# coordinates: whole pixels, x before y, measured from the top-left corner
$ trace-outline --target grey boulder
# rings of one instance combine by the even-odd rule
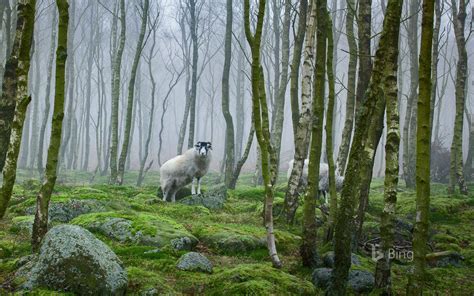
[[[128,283],[127,273],[122,266],[122,262],[110,248],[88,231],[78,226],[68,225],[61,225],[53,228],[47,233],[43,241],[39,254],[32,267],[28,272],[23,274],[27,279],[23,286],[26,290],[42,287],[57,291],[66,291],[81,295],[125,295]]]
[[[212,270],[213,266],[209,259],[207,258],[203,255],[199,253],[195,252],[189,252],[180,257],[177,264],[177,268],[181,270],[190,271],[197,271],[209,273],[212,273]]]
[[[358,294],[363,293],[370,293],[374,286],[375,279],[372,273],[367,271],[359,270],[351,270],[349,273],[348,284],[348,289]],[[318,268],[313,271],[312,277],[312,281],[315,286],[321,289],[327,289],[330,285],[331,281],[332,269],[330,268]]]

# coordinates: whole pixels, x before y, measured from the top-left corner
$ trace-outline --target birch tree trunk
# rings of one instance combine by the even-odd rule
[[[327,57],[327,76],[329,92],[328,93],[328,99],[326,115],[326,123],[325,127],[326,135],[326,147],[329,172],[329,193],[330,197],[329,206],[329,217],[327,234],[325,240],[328,242],[332,241],[334,224],[336,219],[337,207],[337,197],[335,179],[335,170],[333,152],[333,140],[334,130],[333,130],[335,99],[335,83],[333,62],[334,54],[333,24],[329,12],[326,17],[327,21],[326,29],[327,31],[327,40],[328,44],[327,49],[328,56]]]
[[[266,1],[260,0],[258,4],[258,13],[255,34],[251,33],[250,22],[250,0],[244,0],[244,21],[247,40],[251,48],[252,56],[251,74],[252,88],[253,116],[253,121],[261,153],[262,174],[264,182],[265,192],[265,210],[264,221],[267,234],[267,246],[272,263],[274,267],[280,268],[282,265],[277,253],[273,221],[273,208],[274,190],[271,181],[272,171],[271,173],[272,161],[275,161],[274,151],[270,139],[270,133],[267,102],[265,91],[265,84],[263,72],[260,61],[261,49],[262,26],[264,21]]]
[[[348,77],[347,84],[346,107],[346,116],[344,124],[337,162],[338,172],[342,175],[344,174],[352,136],[354,124],[355,109],[356,91],[356,81],[357,59],[357,46],[354,31],[354,16],[356,8],[354,0],[347,0],[346,30],[346,32],[349,49]]]
[[[335,267],[333,271],[333,276],[329,293],[331,295],[345,295],[346,291],[346,284],[351,263],[351,246],[353,227],[354,206],[357,202],[357,196],[358,186],[354,186],[360,183],[361,176],[358,171],[365,156],[365,144],[369,136],[369,128],[378,118],[380,113],[383,114],[385,103],[382,90],[386,76],[386,58],[390,52],[397,51],[398,47],[399,27],[401,16],[402,0],[389,0],[383,25],[382,33],[378,48],[376,52],[374,65],[365,99],[356,122],[355,133],[351,147],[349,160],[342,191],[337,219],[335,227]]]
[[[196,122],[196,110],[197,92],[197,88],[198,72],[197,74],[199,52],[198,51],[198,22],[197,18],[196,9],[197,0],[187,0],[190,16],[190,34],[192,42],[193,53],[192,58],[192,73],[190,95],[190,114],[189,125],[188,144],[188,148],[192,148],[194,145],[194,138]]]
[[[110,183],[113,184],[117,183],[118,179],[118,168],[117,164],[118,152],[118,132],[119,126],[118,122],[119,112],[120,91],[121,85],[120,81],[121,77],[121,70],[122,58],[125,44],[126,34],[125,0],[120,0],[120,17],[121,29],[117,51],[113,56],[112,73],[112,94],[111,99],[112,103],[111,114],[111,132],[110,155],[110,161],[109,161],[111,172],[110,179]]]
[[[326,64],[327,57],[326,53],[327,49],[327,33],[328,29],[332,30],[332,27],[328,28],[326,19],[328,14],[326,0],[317,0],[312,4],[316,6],[316,20],[320,20],[316,22],[316,54],[313,85],[313,96],[311,137],[311,141],[308,170],[308,188],[304,196],[302,243],[300,250],[303,266],[310,267],[315,267],[317,262],[316,238],[317,230],[315,211],[317,198],[319,195],[319,172],[322,147],[322,141],[324,114],[325,84]]]
[[[56,2],[59,14],[58,37],[58,43],[56,59],[56,70],[55,93],[53,114],[51,136],[45,173],[45,181],[42,185],[38,194],[36,204],[36,210],[32,233],[32,248],[34,252],[38,251],[42,240],[48,229],[48,211],[51,194],[54,188],[57,176],[57,172],[58,160],[61,143],[61,139],[62,125],[64,114],[65,86],[65,69],[67,57],[68,35],[68,27],[69,17],[68,8],[69,6],[67,0],[57,0]]]
[[[419,0],[414,0],[409,2],[409,13],[410,17],[408,21],[408,41],[410,56],[410,93],[408,97],[403,133],[403,139],[404,143],[403,150],[403,173],[406,185],[409,188],[415,188],[415,155],[416,115],[417,111],[416,100],[418,89],[418,18]]]
[[[90,124],[91,102],[92,76],[87,78],[86,84],[85,119],[85,135],[84,158],[82,168],[83,171],[87,171],[89,167],[90,141]],[[89,2],[91,12],[90,16],[89,45],[88,55],[87,62],[87,73],[92,73],[92,69],[94,58],[94,36],[95,32],[93,23],[94,23],[94,0]]]
[[[233,13],[233,0],[226,0],[226,20],[225,39],[224,62],[224,66],[222,80],[222,102],[221,106],[226,125],[225,136],[225,183],[228,188],[230,186],[233,174],[235,157],[235,143],[233,119],[230,112],[229,91],[229,76],[231,64],[232,46],[232,31]]]
[[[55,54],[56,41],[57,37],[57,14],[55,8],[52,12],[52,26],[50,46],[50,53],[48,58],[47,75],[46,89],[44,98],[45,106],[43,113],[43,118],[41,124],[39,135],[38,151],[37,160],[37,169],[41,180],[43,180],[44,170],[43,160],[44,154],[44,149],[46,133],[46,128],[50,117],[51,101],[51,83],[53,71],[53,67]]]
[[[419,62],[420,67],[419,72],[419,87],[417,124],[418,124],[417,132],[416,175],[416,217],[413,238],[414,268],[412,277],[410,277],[407,289],[407,295],[419,295],[423,294],[423,290],[425,278],[425,272],[427,248],[429,224],[430,182],[430,160],[431,138],[431,105],[432,82],[432,58],[434,6],[435,0],[423,0],[422,32]]]
[[[17,72],[19,61],[18,51],[19,52],[21,44],[22,32],[26,29],[24,26],[26,21],[23,16],[20,24],[17,19],[15,38],[12,47],[12,55],[10,55],[7,43],[5,71],[3,74],[2,94],[0,98],[0,113],[2,120],[0,120],[0,171],[2,171],[5,163],[9,146],[11,131],[14,117],[18,87],[17,85],[18,81]],[[6,34],[7,42],[10,38],[10,34]],[[7,27],[10,26],[9,22],[6,23]],[[22,12],[18,9],[18,15]],[[9,16],[9,12],[7,11],[7,16]],[[25,1],[21,3],[29,3]]]
[[[384,207],[381,214],[381,223],[380,227],[381,239],[381,245],[383,256],[376,262],[375,281],[375,286],[383,291],[384,295],[391,295],[391,260],[388,253],[393,249],[395,226],[395,217],[399,168],[399,157],[400,137],[398,95],[397,83],[398,61],[398,46],[389,47],[386,57],[386,74],[383,85],[383,90],[386,101],[386,118],[387,132],[385,148],[385,155],[386,163],[384,183]]]
[[[74,142],[77,140],[74,134],[77,130],[73,126],[75,118],[74,109],[74,104],[76,104],[74,100],[75,88],[75,84],[77,77],[75,70],[74,46],[75,24],[75,14],[76,2],[72,0],[70,10],[71,8],[70,21],[71,25],[68,29],[68,33],[71,38],[69,38],[67,47],[68,49],[68,56],[66,68],[66,91],[68,94],[66,98],[65,127],[64,126],[65,133],[63,134],[62,147],[60,153],[60,163],[64,164],[65,167],[70,169],[73,158],[73,153],[69,153],[68,159],[64,159],[68,150],[73,151],[77,148]],[[69,145],[71,140],[71,145]]]
[[[290,76],[290,103],[292,115],[292,119],[293,135],[296,135],[297,131],[297,128],[300,116],[299,101],[299,88],[298,90],[300,72],[301,60],[306,30],[306,24],[308,8],[308,0],[301,0],[299,3],[299,14],[297,32],[295,37],[293,52],[293,56],[291,65]]]
[[[273,165],[277,167],[272,169],[275,173],[272,177],[272,184],[275,184],[278,177],[280,160],[281,144],[283,128],[286,93],[288,82],[288,76],[290,45],[290,40],[289,36],[291,17],[291,0],[285,0],[285,10],[283,23],[282,48],[281,67],[282,65],[280,81],[279,80],[278,89],[276,89],[275,118],[271,133],[272,137],[272,144],[275,149],[275,152],[277,160]],[[279,23],[279,14],[277,19]]]
[[[306,34],[302,72],[301,99],[301,108],[294,138],[295,150],[293,170],[288,181],[288,186],[285,197],[286,218],[288,223],[292,223],[298,206],[298,201],[299,195],[298,191],[300,184],[303,171],[304,160],[307,156],[310,137],[310,126],[312,118],[311,111],[311,84],[313,73],[312,69],[314,58],[314,48],[316,28],[316,7],[314,0],[310,0],[309,4],[306,10],[309,12],[304,23],[300,22],[301,26],[305,25]],[[303,9],[300,5],[300,11]],[[298,31],[301,32],[299,27]],[[293,101],[293,107],[295,105]]]
[[[0,113],[4,119],[0,132],[2,139],[7,139],[8,147],[5,164],[3,167],[3,182],[0,191],[0,219],[4,217],[11,196],[16,177],[17,162],[21,144],[22,134],[27,108],[31,98],[28,93],[28,74],[30,66],[30,51],[33,39],[36,0],[20,0],[18,3],[18,12],[15,39],[12,54],[8,59],[4,79],[3,91],[0,103]],[[9,118],[12,118],[12,122],[8,122]],[[8,133],[9,138],[5,133]]]
[[[453,139],[451,146],[450,177],[448,192],[452,195],[455,191],[456,182],[458,184],[461,194],[468,195],[468,190],[465,181],[463,169],[463,133],[466,85],[468,66],[468,58],[466,48],[466,40],[464,34],[466,14],[466,5],[465,0],[459,0],[459,12],[455,0],[451,0],[452,16],[458,52],[458,59],[456,73],[455,91],[456,103],[456,110]]]
[[[143,47],[144,40],[147,24],[149,9],[149,0],[144,0],[141,13],[141,21],[142,21],[139,35],[136,47],[135,54],[131,70],[131,75],[129,84],[128,89],[128,95],[126,116],[125,129],[123,138],[124,138],[118,166],[118,184],[122,185],[124,178],[125,164],[127,157],[130,144],[131,133],[132,123],[132,117],[134,102],[135,86],[137,71]]]

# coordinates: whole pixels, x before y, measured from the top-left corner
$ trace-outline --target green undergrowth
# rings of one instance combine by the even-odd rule
[[[228,196],[222,208],[211,210],[203,206],[163,202],[159,196],[159,177],[157,172],[148,173],[142,187],[135,187],[137,172],[126,173],[124,186],[108,185],[107,176],[94,176],[90,173],[64,171],[60,177],[51,198],[52,203],[66,203],[72,200],[94,200],[102,206],[101,211],[83,214],[73,219],[70,223],[88,228],[118,255],[127,271],[129,279],[128,294],[133,295],[142,295],[148,291],[163,295],[319,295],[311,283],[311,269],[302,267],[300,257],[302,206],[298,209],[294,225],[287,225],[282,211],[286,187],[284,173],[280,174],[279,182],[275,187],[274,213],[277,248],[284,267],[280,270],[272,268],[266,246],[266,232],[263,223],[264,187],[253,187],[253,174],[243,174],[234,190],[228,190]],[[460,253],[464,258],[460,266],[428,268],[429,279],[426,295],[474,295],[474,285],[471,280],[474,276],[474,194],[448,196],[445,184],[432,184],[430,219],[431,223],[430,246],[434,252],[451,250]],[[6,218],[0,222],[0,283],[11,283],[19,259],[30,254],[30,236],[24,227],[34,218],[24,212],[35,204],[36,195],[41,184],[36,174],[20,171],[18,179]],[[155,246],[133,241],[119,241],[97,230],[97,225],[114,218],[130,220],[133,235],[139,232],[145,235],[154,236],[158,233],[173,237],[185,235],[196,237],[199,241],[193,250],[204,254],[215,266],[212,274],[181,271],[176,268],[176,263],[186,251],[179,251],[166,244]],[[375,178],[372,183],[368,211],[365,218],[364,232],[377,236],[383,204],[383,179]],[[401,185],[398,189],[397,218],[408,225],[414,224],[416,192]],[[410,263],[394,262],[392,266],[392,283],[396,295],[403,295],[407,282],[407,275],[412,267]],[[372,271],[376,268],[368,253],[360,252],[356,254],[361,264],[351,268]],[[332,245],[322,243],[325,231],[324,226],[318,229],[319,255],[333,250]],[[203,181],[203,191],[214,186],[223,177],[218,174],[209,174]],[[14,293],[15,286],[0,286],[0,295]],[[51,295],[51,291],[36,290],[30,295]],[[324,221],[324,215],[317,209],[318,221]],[[474,193],[474,185],[470,184],[469,189]],[[403,235],[411,235],[405,229]],[[183,195],[189,194],[189,189]]]

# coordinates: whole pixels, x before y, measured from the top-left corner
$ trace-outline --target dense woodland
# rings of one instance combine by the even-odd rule
[[[470,60],[473,54],[474,4],[467,0],[124,0],[0,0],[0,255],[0,294],[31,292],[36,295],[327,295],[474,295],[474,112]]]

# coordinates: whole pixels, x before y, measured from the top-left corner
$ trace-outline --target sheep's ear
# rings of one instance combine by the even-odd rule
[[[197,142],[194,146],[196,147],[200,147],[201,145],[200,146],[201,142]]]
[[[212,151],[212,146],[211,142],[207,142],[207,146],[209,150],[210,148]]]

